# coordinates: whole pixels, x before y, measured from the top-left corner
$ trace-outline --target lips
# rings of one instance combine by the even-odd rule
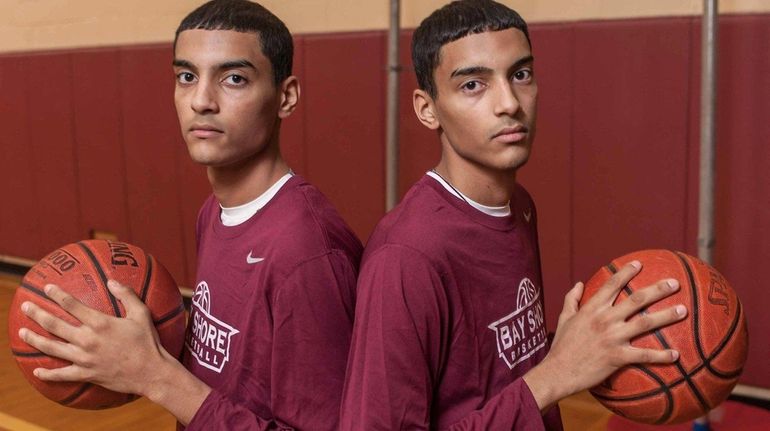
[[[524,126],[519,124],[511,127],[506,127],[502,129],[493,135],[491,139],[498,139],[506,142],[513,143],[518,142],[524,139],[528,133],[528,129]]]
[[[193,136],[204,139],[218,136],[224,133],[224,131],[212,125],[206,124],[198,124],[196,123],[189,128],[189,131]]]
[[[519,125],[512,126],[510,127],[506,127],[501,130],[494,135],[493,134],[493,138],[506,135],[520,133],[527,133],[528,129],[524,126],[519,124]]]

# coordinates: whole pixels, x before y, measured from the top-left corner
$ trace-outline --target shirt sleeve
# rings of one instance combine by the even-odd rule
[[[362,269],[358,283],[358,302],[341,412],[341,430],[396,430],[400,429],[421,430],[436,429],[431,425],[432,413],[432,395],[436,389],[449,345],[451,326],[449,308],[440,273],[421,253],[404,246],[386,245],[368,258]],[[450,430],[545,430],[544,421],[529,389],[523,379],[518,379],[478,409],[446,428]]]
[[[497,395],[489,400],[482,408],[468,414],[464,418],[448,427],[448,430],[454,431],[502,429],[520,431],[562,431],[561,418],[557,407],[542,415],[530,390],[523,378],[518,378]]]
[[[277,291],[272,307],[273,335],[271,362],[271,397],[270,404],[272,418],[264,418],[249,410],[248,406],[234,403],[224,394],[213,390],[188,426],[187,430],[337,430],[339,421],[339,410],[352,328],[356,274],[356,269],[343,253],[333,252],[308,260],[297,267]]]

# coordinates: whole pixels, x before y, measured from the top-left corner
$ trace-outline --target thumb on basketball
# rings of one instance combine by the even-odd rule
[[[123,285],[115,280],[108,280],[107,286],[110,291],[123,305],[126,311],[127,316],[134,314],[147,308],[141,300],[140,300],[132,289]]]

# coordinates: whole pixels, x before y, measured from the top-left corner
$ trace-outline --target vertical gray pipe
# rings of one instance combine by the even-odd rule
[[[386,142],[386,212],[396,205],[398,197],[398,177],[399,169],[398,165],[399,145],[398,137],[399,99],[399,74],[400,70],[399,61],[400,8],[400,0],[390,0],[390,26],[388,36],[388,71],[387,94]]]
[[[717,69],[718,15],[718,0],[704,0],[704,12],[702,22],[702,58],[700,136],[700,172],[699,205],[698,246],[698,257],[708,263],[712,263],[712,253],[715,241],[714,234],[714,195],[715,173],[715,145],[716,129],[715,118],[717,97],[716,92]]]

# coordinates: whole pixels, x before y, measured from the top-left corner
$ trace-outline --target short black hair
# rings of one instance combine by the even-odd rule
[[[291,34],[284,23],[275,15],[261,5],[247,0],[211,0],[194,10],[183,19],[176,31],[174,42],[174,53],[178,38],[181,32],[194,29],[213,30],[231,30],[247,33],[256,33],[259,38],[262,52],[271,62],[275,84],[277,85],[291,75],[293,58],[293,42]]]
[[[419,87],[434,98],[438,97],[433,73],[440,63],[440,50],[446,44],[472,34],[503,30],[514,28],[523,31],[531,48],[531,43],[526,22],[517,12],[503,5],[492,0],[457,0],[442,7],[423,20],[413,34],[412,43],[412,59]]]

